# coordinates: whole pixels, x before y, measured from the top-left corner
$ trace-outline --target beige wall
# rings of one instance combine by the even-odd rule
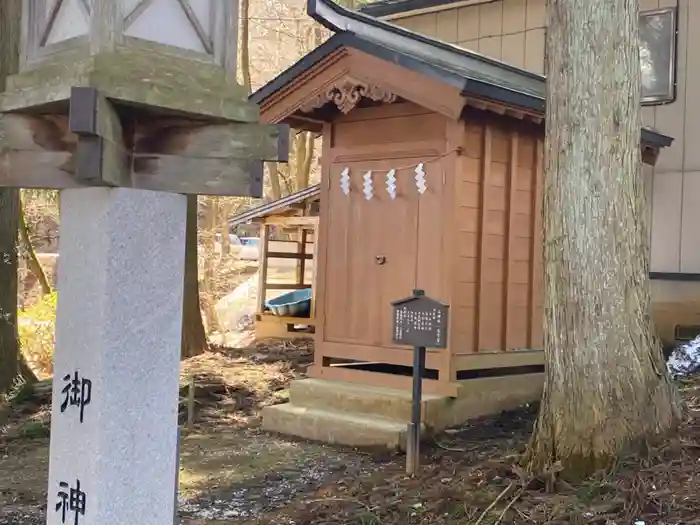
[[[677,100],[671,104],[643,108],[643,122],[675,138],[673,146],[662,151],[655,169],[646,168],[645,173],[651,206],[651,272],[700,273],[700,62],[693,64],[689,49],[700,49],[700,0],[640,0],[640,9],[645,10],[678,5],[679,9],[678,29]],[[395,19],[391,22],[407,28],[481,53],[539,73],[544,70],[545,30],[545,0],[500,0],[485,3]],[[692,32],[687,29],[691,26],[697,28]]]
[[[408,29],[477,51],[487,56],[505,61],[517,66],[542,73],[544,61],[545,19],[545,0],[504,0],[426,14],[392,20],[392,22]]]
[[[652,215],[652,242],[651,271],[666,272],[700,273],[700,147],[694,145],[700,138],[700,63],[693,64],[690,49],[700,49],[700,3],[696,0],[678,0],[678,15],[677,101],[667,105],[643,108],[643,122],[675,138],[673,146],[663,151],[660,156],[651,181],[653,198]],[[676,0],[640,0],[643,7],[648,9],[676,5]],[[688,29],[695,26],[693,32]]]

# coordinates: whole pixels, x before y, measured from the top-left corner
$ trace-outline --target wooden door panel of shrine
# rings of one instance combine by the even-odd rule
[[[392,167],[410,164],[411,160],[404,159],[378,160],[362,160],[355,157],[350,162],[344,162],[340,159],[331,165],[328,196],[328,221],[324,318],[324,339],[329,342],[371,346],[392,346],[391,321],[391,301],[404,296],[415,287],[418,214],[417,193],[412,168],[397,170],[391,175]]]
[[[455,244],[450,235],[452,231],[454,207],[451,193],[445,190],[453,174],[449,172],[454,163],[451,158],[442,158],[426,163],[424,167],[425,189],[418,197],[419,209],[417,256],[416,281],[416,288],[421,289],[429,296],[446,304],[450,304],[451,276],[448,262]]]
[[[376,230],[381,239],[382,256],[386,258],[386,263],[379,267],[381,285],[380,310],[381,320],[380,324],[381,328],[379,343],[383,346],[394,346],[392,329],[393,323],[393,310],[391,303],[402,297],[401,294],[416,288],[419,216],[419,194],[416,187],[414,167],[415,159],[393,160],[393,166],[411,166],[401,169],[396,169],[396,196],[392,199],[386,190],[380,197],[382,214],[381,221]]]

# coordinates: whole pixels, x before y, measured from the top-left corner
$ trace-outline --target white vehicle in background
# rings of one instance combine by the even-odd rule
[[[230,234],[229,237],[230,245],[232,254],[238,257],[242,260],[249,261],[254,261],[258,260],[258,252],[259,238],[255,237],[245,237],[241,238],[234,234]],[[220,248],[221,235],[217,232],[216,237],[216,241]]]
[[[238,239],[241,244],[241,247],[239,255],[240,259],[248,261],[258,260],[259,254],[259,238],[255,237],[242,237]]]

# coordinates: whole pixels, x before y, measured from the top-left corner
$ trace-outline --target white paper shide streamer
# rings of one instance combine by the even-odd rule
[[[342,170],[340,180],[340,188],[344,195],[349,195],[350,189],[350,178],[349,174],[351,170],[347,167]]]
[[[416,173],[415,178],[416,186],[418,191],[421,195],[424,194],[427,189],[426,180],[426,175],[424,169],[424,164],[422,163],[416,167],[415,172]]]
[[[380,174],[386,173],[385,188],[391,200],[396,200],[398,192],[398,186],[397,171],[400,169],[409,169],[412,167],[408,166],[406,167],[389,169],[388,171],[380,170]],[[427,183],[425,167],[425,163],[420,163],[414,167],[416,190],[422,196],[427,190]],[[367,201],[371,200],[374,196],[375,191],[373,177],[376,173],[372,170],[367,170],[363,176],[362,193]],[[351,169],[348,167],[344,167],[341,172],[339,181],[341,190],[344,195],[348,196],[351,188]]]
[[[394,200],[397,194],[396,177],[396,169],[392,169],[387,173],[386,188],[388,193],[391,199]]]
[[[363,178],[364,179],[363,190],[364,195],[366,200],[371,200],[373,196],[373,191],[372,170],[366,172]]]

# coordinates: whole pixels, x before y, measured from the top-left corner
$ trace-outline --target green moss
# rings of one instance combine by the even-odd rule
[[[224,69],[213,63],[182,56],[155,51],[140,43],[117,47],[115,51],[87,57],[86,51],[78,49],[59,53],[39,67],[25,71],[8,79],[7,91],[3,95],[0,110],[20,109],[68,99],[71,86],[90,86],[101,90],[105,96],[174,111],[191,113],[242,122],[257,122],[259,118],[259,107],[249,102],[242,87],[228,78]]]
[[[50,427],[48,424],[41,422],[31,422],[24,425],[20,430],[19,434],[21,438],[30,439],[36,439],[45,438],[50,436]]]

